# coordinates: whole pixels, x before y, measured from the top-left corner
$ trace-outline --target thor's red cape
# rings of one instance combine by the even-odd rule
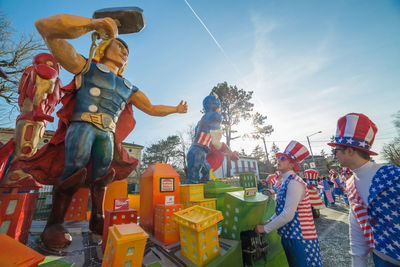
[[[25,172],[30,174],[40,183],[46,185],[54,185],[61,176],[64,166],[65,157],[64,153],[65,143],[65,136],[69,126],[75,103],[76,88],[75,79],[61,90],[66,94],[61,98],[62,108],[56,113],[59,118],[58,128],[49,142],[44,146],[32,157],[18,160],[10,165],[9,171],[16,169],[21,169]],[[115,169],[116,174],[114,180],[120,180],[124,179],[135,169],[138,164],[138,160],[130,155],[122,146],[122,142],[134,128],[136,123],[133,114],[132,105],[126,105],[119,118],[116,125],[114,157],[110,167]],[[91,177],[91,162],[87,164],[88,174],[88,182]]]

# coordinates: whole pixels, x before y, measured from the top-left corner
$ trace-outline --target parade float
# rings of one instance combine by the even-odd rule
[[[188,153],[188,181],[183,185],[178,174],[171,165],[163,163],[150,164],[140,177],[140,195],[128,195],[125,178],[137,165],[137,160],[129,156],[120,145],[134,125],[131,103],[142,111],[151,113],[148,108],[139,103],[138,89],[119,74],[111,73],[106,59],[112,55],[108,46],[128,52],[128,46],[122,39],[115,39],[115,33],[124,34],[139,32],[144,26],[143,12],[139,7],[102,9],[95,12],[92,19],[66,15],[60,15],[37,21],[36,26],[48,44],[52,54],[44,53],[37,55],[33,60],[33,64],[22,75],[18,91],[21,115],[17,118],[14,138],[0,148],[0,189],[0,228],[1,262],[13,266],[70,266],[74,263],[79,266],[221,266],[225,264],[233,266],[288,266],[287,261],[276,231],[258,236],[254,231],[254,227],[267,221],[275,212],[275,201],[269,193],[262,194],[257,191],[257,184],[255,174],[243,174],[238,178],[214,177],[213,172],[221,166],[226,154],[233,160],[238,160],[238,155],[221,142],[221,117],[218,97],[210,93],[203,101],[204,113],[196,128],[193,143]],[[64,49],[51,44],[63,34],[72,39],[93,31],[89,59],[65,63],[72,58],[63,58]],[[45,185],[53,187],[52,206],[47,222],[33,220],[39,190]],[[60,101],[64,106],[57,112],[59,126],[49,143],[38,150],[38,142],[43,136],[47,121],[54,121],[52,114]],[[97,135],[112,136],[114,141],[92,149],[84,137],[93,133]],[[63,87],[59,79],[60,65],[75,75],[73,82]],[[160,114],[185,113],[188,106],[182,103],[175,107],[164,106]],[[114,87],[108,88],[107,79],[113,79]],[[97,154],[103,155],[102,161],[107,161],[100,164]],[[60,35],[59,24],[64,26]],[[88,158],[76,157],[80,153]],[[106,40],[97,44],[98,38]],[[120,64],[119,71],[126,65]],[[74,144],[71,136],[77,138]],[[81,27],[87,31],[77,31]],[[69,162],[72,154],[74,162]],[[53,23],[64,20],[61,24]]]

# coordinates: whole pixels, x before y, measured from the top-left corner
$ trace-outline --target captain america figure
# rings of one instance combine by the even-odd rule
[[[59,112],[61,124],[66,128],[65,141],[65,162],[61,176],[54,187],[52,209],[45,228],[41,236],[44,245],[49,248],[58,249],[68,246],[71,242],[72,238],[62,224],[73,194],[79,189],[85,181],[89,186],[92,199],[92,209],[89,227],[92,232],[102,235],[104,220],[102,206],[106,187],[118,174],[115,169],[111,167],[116,157],[122,158],[127,157],[121,149],[120,144],[127,134],[127,128],[133,129],[135,121],[126,124],[121,122],[129,117],[133,121],[131,104],[140,110],[152,116],[164,116],[174,113],[187,113],[187,103],[182,101],[176,106],[153,105],[145,94],[121,76],[127,61],[129,52],[127,44],[118,37],[118,29],[115,21],[110,18],[93,19],[65,14],[37,20],[35,26],[44,39],[48,47],[63,68],[75,75],[74,79],[69,88],[70,93],[63,102],[64,108]],[[75,51],[74,47],[65,40],[77,38],[93,31],[97,32],[103,40],[99,44],[95,53],[94,62],[90,62],[90,69],[86,69],[87,60]],[[130,165],[137,166],[137,160]],[[126,131],[122,135],[117,131]]]

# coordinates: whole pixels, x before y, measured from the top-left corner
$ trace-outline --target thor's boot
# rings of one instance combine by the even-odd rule
[[[68,231],[63,227],[64,217],[67,211],[73,195],[82,185],[85,181],[87,172],[86,168],[82,168],[72,175],[66,179],[62,181],[60,181],[54,186],[52,198],[52,209],[47,221],[46,227],[41,235],[41,239],[45,246],[51,249],[55,249],[56,250],[64,248],[71,244],[72,238]]]
[[[102,236],[103,230],[104,221],[103,204],[104,198],[107,185],[114,179],[115,174],[115,170],[111,168],[105,175],[97,180],[90,184],[90,190],[92,202],[92,207],[90,220],[89,224],[89,228],[92,232]]]

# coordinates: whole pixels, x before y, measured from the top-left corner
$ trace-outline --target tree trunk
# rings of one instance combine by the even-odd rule
[[[264,145],[265,152],[266,156],[266,162],[269,163],[270,163],[269,159],[269,155],[267,149],[266,142],[265,141],[265,137],[262,137],[262,138]]]

